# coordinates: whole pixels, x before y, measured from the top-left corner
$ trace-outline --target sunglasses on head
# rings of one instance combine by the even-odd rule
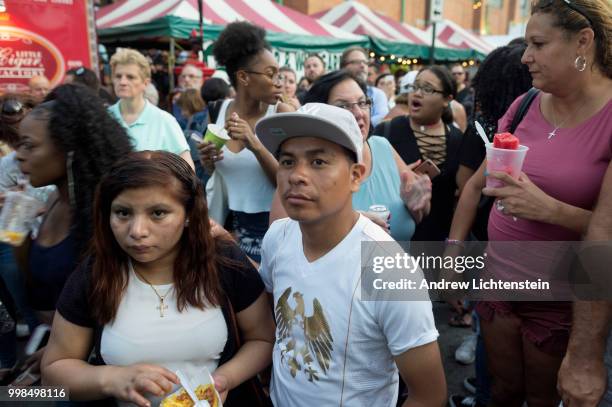
[[[13,99],[8,99],[3,102],[2,107],[1,113],[4,115],[13,115],[22,113],[24,105],[19,100]]]
[[[570,0],[560,0],[561,3],[566,5],[566,6],[586,19],[589,23],[592,28],[593,25],[592,21],[589,17],[584,8],[579,5],[574,1]],[[556,0],[543,0],[538,3],[536,7],[538,9],[544,9],[553,6]]]

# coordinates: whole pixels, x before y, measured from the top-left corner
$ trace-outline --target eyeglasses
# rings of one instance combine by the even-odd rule
[[[423,84],[415,83],[407,86],[408,93],[412,93],[416,92],[420,90],[426,95],[432,95],[436,93],[444,94],[444,92],[436,89],[431,86],[427,84]]]
[[[262,75],[267,77],[274,83],[283,83],[285,79],[285,77],[282,73],[278,72],[273,72],[275,73],[269,72],[261,72],[248,70],[244,70],[244,72],[254,74]]]
[[[583,7],[582,7],[571,0],[561,0],[561,2],[571,9],[585,18],[589,23],[591,27],[593,27],[593,23],[591,19],[586,12]],[[535,9],[544,9],[553,6],[556,0],[545,0],[541,1],[536,5]]]
[[[364,59],[356,59],[354,60],[350,60],[345,63],[348,65],[368,65],[368,61]]]
[[[357,106],[360,110],[365,111],[369,111],[372,105],[372,101],[370,99],[366,99],[351,103],[347,102],[343,102],[335,104],[334,106],[350,111],[352,111],[355,106]]]
[[[22,104],[19,100],[13,99],[8,99],[3,102],[2,107],[2,111],[1,111],[3,115],[14,115],[22,113],[23,107],[23,102]]]
[[[458,76],[463,75],[466,73],[464,72],[452,72],[453,77],[454,76]]]
[[[199,79],[203,77],[202,75],[186,74],[181,74],[180,77],[184,78],[195,79]]]

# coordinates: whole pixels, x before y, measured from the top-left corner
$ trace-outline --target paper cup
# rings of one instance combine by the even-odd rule
[[[24,192],[20,192],[8,191],[6,195],[5,201],[0,214],[0,241],[16,246],[20,246],[23,242],[30,231],[32,223],[36,216],[37,212],[41,209],[44,204],[39,200],[28,195]]]
[[[206,132],[204,137],[204,141],[210,142],[214,144],[219,151],[227,141],[231,139],[228,134],[226,130],[222,127],[215,124],[208,124]]]
[[[497,172],[505,172],[513,178],[517,180],[521,172],[524,160],[527,152],[529,148],[521,144],[518,149],[514,150],[496,148],[491,144],[486,144],[487,171],[488,173]],[[486,179],[486,186],[490,188],[497,188],[502,187],[505,185],[501,180],[488,176]]]

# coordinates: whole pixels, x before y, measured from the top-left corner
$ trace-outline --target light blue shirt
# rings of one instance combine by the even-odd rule
[[[415,230],[415,222],[400,196],[400,174],[393,156],[391,144],[385,138],[377,136],[370,136],[368,141],[372,154],[372,169],[368,178],[361,183],[359,191],[353,194],[352,201],[354,210],[367,211],[371,205],[385,205],[391,214],[390,225],[390,234],[397,241],[410,241]]]
[[[120,101],[109,107],[109,111],[126,130],[131,139],[136,151],[153,150],[159,150],[171,152],[179,155],[184,152],[190,150],[184,134],[175,118],[171,114],[160,109],[145,100],[145,106],[139,117],[134,122],[129,125],[123,120],[120,110]]]
[[[372,101],[372,107],[371,118],[372,126],[376,127],[389,112],[388,101],[386,96],[384,92],[380,89],[372,86],[367,86],[367,95]]]

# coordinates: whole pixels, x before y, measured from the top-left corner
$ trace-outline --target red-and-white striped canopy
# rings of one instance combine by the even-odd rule
[[[496,47],[489,43],[481,37],[465,29],[454,22],[449,20],[445,20],[436,24],[436,40],[447,46],[462,49],[472,49],[486,55]],[[432,27],[429,27],[428,31],[430,38]]]
[[[396,21],[389,17],[376,12],[361,3],[352,0],[343,2],[336,6],[328,10],[313,14],[312,16],[323,22],[331,24],[344,30],[355,34],[366,35],[376,38],[410,43],[420,45],[428,45],[431,41],[431,36],[428,37],[426,32],[414,27]]]
[[[319,36],[326,36],[344,39],[357,39],[356,35],[350,33],[268,0],[203,0],[204,24],[224,25],[236,21],[249,21],[260,26],[266,30],[283,33]],[[174,16],[186,19],[195,20],[199,19],[197,0],[124,0],[112,5],[101,8],[96,15],[96,24],[98,29],[103,29],[127,26],[142,23],[147,23],[166,16]]]

